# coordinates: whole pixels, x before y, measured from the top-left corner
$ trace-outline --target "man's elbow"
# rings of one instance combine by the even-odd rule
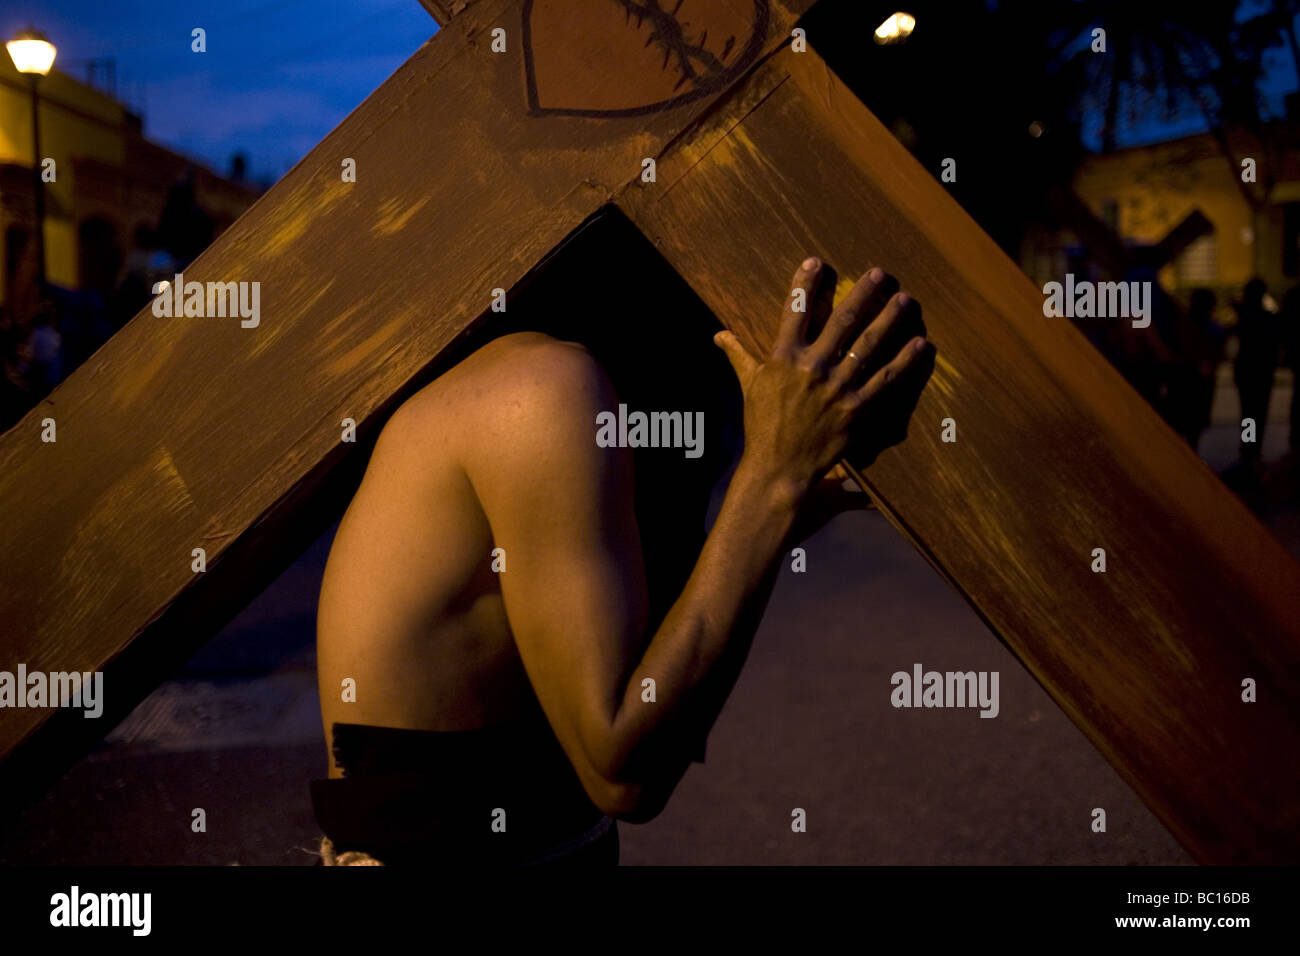
[[[649,822],[661,813],[688,765],[684,763],[673,772],[671,767],[659,766],[658,771],[641,761],[630,761],[626,750],[618,748],[613,734],[588,736],[583,784],[593,803],[607,816],[633,823]],[[632,782],[626,781],[623,777],[632,777]]]
[[[645,823],[655,818],[665,807],[671,790],[667,788],[638,784],[619,783],[602,780],[598,786],[586,788],[593,802],[605,815],[630,823]]]

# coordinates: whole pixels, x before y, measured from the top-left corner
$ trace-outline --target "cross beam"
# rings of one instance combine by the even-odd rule
[[[735,97],[760,102],[705,122],[661,163],[657,187],[630,190],[621,204],[716,315],[755,349],[770,345],[773,315],[764,306],[791,261],[813,248],[850,277],[870,263],[885,264],[922,303],[929,336],[938,346],[938,364],[903,445],[886,453],[859,479],[893,523],[921,549],[1187,848],[1204,862],[1300,860],[1300,622],[1300,569],[1276,540],[1066,319],[1044,319],[1042,294],[817,57],[784,51],[762,66]],[[1092,571],[1094,548],[1107,552],[1106,573]],[[1242,702],[1245,678],[1256,681],[1258,701]],[[943,442],[940,422],[954,421],[957,441]],[[735,236],[762,237],[759,256]],[[1194,217],[1177,231],[1191,235],[1204,228]]]
[[[450,21],[452,17],[463,11],[471,0],[420,0],[421,4],[440,26],[444,26]]]
[[[371,434],[397,402],[436,371],[458,340],[483,318],[495,288],[511,289],[589,216],[616,202],[726,324],[755,349],[768,344],[791,262],[816,249],[845,277],[883,263],[922,301],[940,359],[906,441],[858,478],[892,521],[951,582],[1192,853],[1207,863],[1300,858],[1300,567],[1065,320],[1044,319],[1041,294],[816,57],[786,49],[791,28],[812,0],[717,0],[693,5],[690,30],[651,3],[481,0],[461,12],[186,271],[185,280],[261,281],[263,321],[138,317],[0,441],[1,667],[25,661],[29,670],[105,670],[110,725],[251,596],[338,511],[340,477],[358,464],[338,438],[344,417]],[[64,711],[0,710],[0,780],[6,792],[50,769],[94,733]],[[1093,548],[1107,550],[1107,573],[1092,573]],[[1241,681],[1256,680],[1258,702],[1242,703]],[[57,442],[40,441],[44,418],[57,420]],[[657,182],[641,182],[644,158],[657,160]],[[194,547],[207,550],[207,571],[191,571]],[[957,442],[940,440],[942,419],[955,420]],[[506,29],[506,52],[491,52],[494,28]],[[356,183],[341,181],[340,163],[356,160]]]

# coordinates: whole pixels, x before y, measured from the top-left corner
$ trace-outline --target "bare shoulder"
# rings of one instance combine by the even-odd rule
[[[594,447],[595,417],[600,410],[616,408],[615,391],[602,367],[584,346],[535,332],[520,332],[499,337],[483,346],[411,398],[395,414],[383,431],[423,445],[433,434],[444,437],[443,450],[454,450],[465,467],[495,463],[499,466],[521,458],[532,458],[547,449]]]
[[[458,367],[480,384],[496,390],[504,400],[524,406],[534,403],[545,403],[563,397],[576,402],[605,398],[613,391],[606,374],[592,354],[581,344],[562,340],[537,332],[520,332],[500,337],[485,345]]]

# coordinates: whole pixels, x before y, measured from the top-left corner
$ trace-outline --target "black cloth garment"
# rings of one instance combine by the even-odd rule
[[[362,851],[388,865],[519,865],[535,863],[614,865],[618,859],[617,825],[593,805],[539,708],[534,717],[498,726],[466,731],[437,732],[341,723],[333,724],[335,761],[344,777],[311,782],[311,794],[317,822],[339,852]]]

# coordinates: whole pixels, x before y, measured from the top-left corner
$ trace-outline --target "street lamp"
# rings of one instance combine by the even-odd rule
[[[914,30],[916,23],[916,18],[905,12],[900,11],[893,14],[878,26],[874,32],[875,43],[882,45],[896,44],[905,42]]]
[[[38,84],[51,68],[57,51],[44,35],[35,29],[20,31],[6,46],[16,69],[28,76],[31,93],[33,136],[33,183],[36,219],[35,226],[37,258],[37,274],[38,292],[43,294],[45,287],[44,201],[43,184],[41,178],[41,162],[38,105]]]

